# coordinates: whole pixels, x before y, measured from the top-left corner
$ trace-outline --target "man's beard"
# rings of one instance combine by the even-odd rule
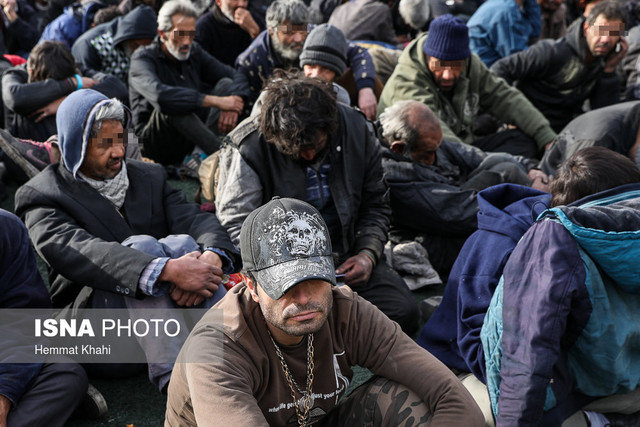
[[[303,43],[300,43],[298,47],[294,47],[286,46],[280,41],[277,35],[275,35],[272,38],[273,47],[278,55],[286,60],[290,61],[294,61],[298,60],[303,48]]]
[[[168,52],[176,59],[180,61],[185,61],[189,59],[191,46],[189,49],[186,53],[179,50],[179,47],[175,47],[170,43],[165,41],[165,48],[166,46]]]
[[[224,4],[219,8],[221,12],[229,21],[234,22],[235,22],[234,15],[235,11],[228,7],[228,5]]]

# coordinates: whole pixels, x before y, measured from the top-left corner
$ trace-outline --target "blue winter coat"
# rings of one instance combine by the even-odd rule
[[[559,424],[588,399],[629,392],[640,385],[640,286],[638,264],[640,257],[640,184],[629,184],[585,198],[567,207],[559,207],[546,211],[538,222],[524,235],[505,267],[503,278],[497,288],[486,316],[481,336],[486,358],[487,382],[497,425],[536,425],[549,420],[544,412],[554,408],[557,417],[552,423]]]
[[[479,56],[488,68],[497,60],[528,48],[529,41],[540,36],[541,32],[541,13],[540,8],[536,0],[526,0],[522,8],[517,4],[516,0],[489,0],[482,4],[468,21],[470,45],[470,49]]]
[[[417,342],[451,368],[471,372],[479,379],[485,383],[485,366],[483,350],[480,340],[480,333],[486,312],[505,265],[517,243],[541,212],[549,206],[550,198],[549,194],[531,188],[513,184],[501,184],[479,192],[477,198],[479,207],[478,218],[478,230],[468,238],[454,265],[445,289],[442,302],[422,330]]]
[[[70,49],[77,38],[90,28],[96,11],[106,6],[100,2],[91,2],[84,6],[79,3],[75,3],[69,6],[65,7],[63,13],[47,25],[43,31],[38,43],[49,40],[63,42]]]

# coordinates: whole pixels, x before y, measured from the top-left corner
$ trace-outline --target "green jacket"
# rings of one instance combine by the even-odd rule
[[[415,40],[405,48],[393,73],[384,88],[378,106],[378,115],[389,106],[400,100],[414,100],[422,102],[429,106],[440,119],[444,140],[471,143],[476,139],[472,132],[472,126],[479,111],[487,112],[502,122],[514,125],[537,142],[540,150],[556,136],[548,121],[521,92],[490,72],[476,55],[472,54],[455,87],[452,102],[447,99],[439,89],[427,65],[427,61],[422,49],[426,35]]]

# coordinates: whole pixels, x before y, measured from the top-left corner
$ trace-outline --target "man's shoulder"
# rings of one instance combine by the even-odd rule
[[[130,179],[136,179],[140,175],[151,175],[155,178],[164,180],[166,177],[166,172],[163,166],[159,164],[155,163],[138,161],[139,160],[127,159],[127,171]]]
[[[152,58],[157,57],[159,52],[159,42],[157,38],[150,44],[145,46],[141,46],[135,50],[131,56],[131,62],[137,59],[141,59]]]
[[[241,145],[246,144],[249,139],[250,134],[257,135],[259,132],[259,118],[256,116],[250,116],[244,120],[230,133],[228,135],[225,142],[227,146],[231,146],[238,149]]]
[[[252,65],[258,66],[254,63],[255,61],[266,60],[267,56],[270,55],[270,50],[268,42],[269,35],[267,30],[263,30],[253,41],[238,57],[236,63],[237,66],[248,67]]]

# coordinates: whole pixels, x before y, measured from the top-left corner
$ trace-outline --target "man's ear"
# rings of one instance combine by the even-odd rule
[[[159,36],[162,41],[166,41],[167,39],[166,32],[162,30],[157,30],[157,32]]]
[[[245,275],[243,275],[245,283],[250,290],[252,298],[256,303],[259,303],[259,298],[255,284],[255,283],[249,276]]]
[[[583,24],[583,35],[586,39],[586,34],[589,28],[589,25],[588,21],[585,20]]]
[[[398,154],[403,154],[405,150],[406,144],[401,141],[397,140],[393,142],[392,142],[390,147],[392,151]]]

